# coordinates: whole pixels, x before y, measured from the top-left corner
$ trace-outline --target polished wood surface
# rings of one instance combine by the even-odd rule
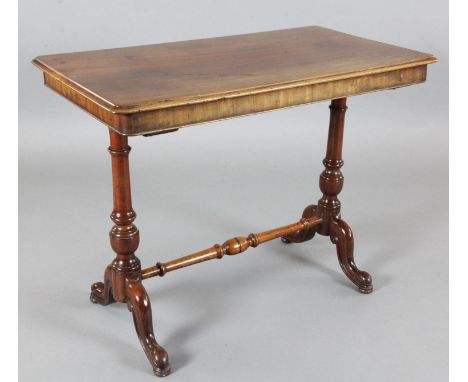
[[[142,284],[140,260],[134,255],[139,243],[139,230],[133,223],[136,217],[132,204],[129,165],[128,159],[131,148],[128,144],[128,138],[110,130],[110,145],[108,149],[112,159],[112,171],[114,207],[111,216],[114,225],[110,232],[110,244],[116,255],[112,263],[105,269],[104,282],[97,282],[92,285],[90,298],[93,303],[104,305],[114,302],[126,303],[133,316],[135,328],[141,344],[149,361],[153,368],[154,373],[158,376],[166,376],[171,372],[167,352],[158,344],[154,335],[150,300]]]
[[[336,247],[339,265],[345,274],[364,295],[373,291],[372,276],[356,267],[354,256],[354,238],[351,228],[341,217],[341,204],[338,196],[343,188],[342,157],[347,96],[423,82],[426,78],[427,65],[437,60],[431,55],[356,37],[319,27],[306,27],[287,30],[183,42],[37,57],[33,62],[44,71],[44,78],[47,85],[99,119],[109,127],[110,139],[109,151],[112,163],[113,207],[111,218],[114,224],[110,232],[110,243],[116,257],[105,269],[103,281],[92,284],[90,298],[93,303],[104,305],[116,302],[125,303],[132,314],[137,335],[155,374],[163,377],[171,372],[168,354],[156,339],[153,326],[151,302],[142,282],[146,279],[210,260],[243,253],[250,248],[281,237],[283,243],[301,243],[312,239],[316,234],[327,236]],[[319,184],[322,195],[318,202],[305,208],[299,222],[244,237],[236,237],[198,252],[154,265],[142,270],[140,261],[135,253],[139,245],[139,231],[134,223],[136,216],[132,206],[130,176],[128,135],[150,135],[175,131],[181,126],[312,102],[331,99],[327,147]]]
[[[221,245],[217,244],[209,248],[187,256],[183,257],[164,263],[158,262],[155,266],[142,270],[142,278],[145,279],[156,276],[163,276],[169,272],[206,261],[214,259],[220,259],[227,255],[232,256],[244,252],[251,247],[256,247],[261,244],[281,237],[290,234],[305,234],[321,223],[322,219],[317,216],[313,216],[308,218],[302,218],[299,222],[256,234],[252,233],[245,237],[236,237],[226,241]]]
[[[173,130],[177,127],[319,101],[412,84],[425,81],[427,64],[437,61],[433,55],[357,37],[321,27],[305,27],[285,30],[171,43],[43,56],[37,57],[33,62],[43,70],[46,84],[92,114],[123,135],[139,135]]]
[[[338,196],[343,187],[344,179],[341,169],[344,163],[342,159],[342,152],[344,136],[344,128],[345,114],[347,110],[346,98],[332,100],[330,107],[330,120],[326,155],[323,161],[325,168],[320,176],[319,183],[323,195],[316,205],[309,205],[303,212],[303,218],[319,217],[322,223],[305,235],[297,233],[286,235],[282,238],[285,243],[294,242],[298,243],[311,239],[315,232],[325,236],[329,236],[332,243],[336,245],[339,263],[344,273],[358,288],[361,293],[367,294],[373,291],[372,277],[366,272],[359,270],[354,261],[354,240],[351,228],[341,217],[341,203]]]

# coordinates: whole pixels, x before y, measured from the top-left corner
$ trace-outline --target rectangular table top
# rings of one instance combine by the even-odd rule
[[[32,62],[43,70],[46,84],[120,133],[126,135],[136,135],[168,131],[181,126],[297,105],[419,83],[425,81],[427,64],[437,61],[433,55],[357,37],[321,27],[314,26],[291,29],[215,38],[112,49],[40,56]]]

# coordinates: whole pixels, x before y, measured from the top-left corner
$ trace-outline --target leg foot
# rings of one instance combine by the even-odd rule
[[[94,283],[91,287],[91,291],[90,298],[91,302],[102,305],[107,305],[111,303],[115,302],[112,296],[111,279],[111,273],[112,271],[110,265],[106,269],[104,277],[104,282],[98,282]]]
[[[348,224],[342,220],[337,220],[330,223],[330,238],[332,243],[336,244],[338,259],[341,267],[346,276],[358,287],[360,292],[366,294],[373,292],[372,278],[368,273],[358,269],[354,262],[353,252],[354,248],[354,241],[352,231]]]
[[[167,353],[156,341],[153,329],[151,305],[148,295],[140,280],[127,280],[127,285],[128,307],[132,313],[137,334],[148,359],[152,366],[155,375],[161,377],[169,375],[171,370]]]

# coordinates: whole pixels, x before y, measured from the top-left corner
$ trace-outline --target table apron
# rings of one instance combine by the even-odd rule
[[[253,114],[327,100],[351,96],[380,90],[397,88],[426,81],[427,64],[390,71],[310,84],[289,87],[246,95],[236,96],[228,96],[220,99],[127,114],[113,112],[106,109],[95,100],[88,97],[82,92],[56,77],[50,73],[44,73],[45,84],[88,112],[120,134],[128,136],[137,135],[148,135],[178,130],[176,128],[218,120]]]

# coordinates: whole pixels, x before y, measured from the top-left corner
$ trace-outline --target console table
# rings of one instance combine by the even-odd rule
[[[32,62],[43,71],[45,84],[107,125],[110,135],[109,152],[111,156],[114,206],[111,217],[114,224],[110,232],[110,244],[117,256],[105,270],[103,282],[94,283],[91,288],[91,302],[104,305],[116,302],[126,303],[133,316],[137,335],[156,376],[164,376],[170,373],[169,357],[163,347],[157,343],[153,330],[151,304],[142,281],[155,276],[161,277],[172,271],[206,261],[238,254],[279,237],[285,243],[299,243],[313,238],[316,233],[327,236],[336,247],[339,263],[344,273],[363,294],[373,290],[371,275],[357,268],[353,256],[353,235],[349,225],[340,217],[340,202],[337,197],[343,187],[342,152],[346,97],[378,90],[389,89],[425,82],[427,65],[437,61],[432,55],[357,37],[321,27],[314,26],[275,31],[171,43],[41,56]],[[177,131],[180,127],[331,99],[329,132],[324,167],[319,182],[322,195],[317,204],[306,207],[299,221],[277,228],[234,238],[192,254],[142,269],[135,252],[139,244],[139,232],[134,223],[136,215],[132,207],[129,166],[128,136],[150,136]]]

